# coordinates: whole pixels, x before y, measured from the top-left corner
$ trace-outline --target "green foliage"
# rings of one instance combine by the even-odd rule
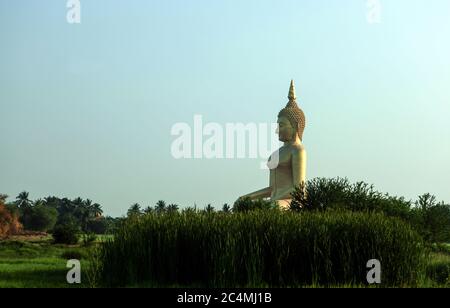
[[[234,204],[232,210],[234,212],[247,212],[257,210],[269,210],[278,209],[278,205],[274,202],[261,199],[256,200],[252,200],[249,198],[239,198]]]
[[[24,209],[30,207],[31,207],[32,203],[31,200],[28,199],[29,195],[29,193],[25,191],[22,191],[16,198],[16,199],[15,203],[19,209]]]
[[[224,213],[188,212],[165,215],[150,214],[128,220],[120,227],[112,240],[108,240],[100,248],[96,277],[106,286],[123,286],[144,283],[162,286],[179,285],[193,285],[209,287],[266,286],[271,287],[317,285],[366,284],[366,264],[369,259],[380,259],[383,271],[382,278],[383,286],[415,285],[424,271],[424,246],[420,237],[406,224],[399,219],[389,218],[381,214],[334,211],[297,213],[276,211],[249,211],[245,213]]]
[[[204,211],[207,213],[211,213],[215,212],[215,208],[210,204],[209,204],[205,207]]]
[[[82,237],[83,245],[85,246],[89,246],[93,244],[97,239],[97,237],[95,233],[84,233]]]
[[[176,204],[171,204],[167,207],[167,211],[173,213],[173,212],[177,212],[179,210],[179,206]]]
[[[433,243],[446,242],[450,242],[450,205],[437,202],[435,197],[427,193],[419,197],[419,199],[416,203],[416,207],[412,211],[412,223],[427,242]]]
[[[39,231],[48,231],[52,229],[55,223],[59,225],[64,224],[77,224],[83,231],[88,232],[88,226],[91,221],[101,218],[103,211],[101,205],[94,203],[88,199],[77,198],[72,200],[66,198],[48,197],[43,200],[39,199],[33,202],[29,198],[29,193],[24,191],[16,197],[16,202],[7,206],[11,211],[18,214],[20,221],[24,226],[26,230]]]
[[[161,200],[159,200],[156,205],[155,207],[155,211],[158,213],[161,213],[166,211],[166,205],[165,201]]]
[[[73,288],[88,287],[87,282],[87,270],[89,267],[87,260],[88,248],[74,248],[63,245],[53,245],[50,237],[32,237],[24,239],[0,241],[0,288]],[[68,284],[65,279],[68,269],[66,266],[67,258],[80,257],[81,256],[82,284]],[[75,251],[76,255],[70,252],[66,255],[65,251]]]
[[[359,182],[352,184],[345,178],[336,178],[332,179],[320,178],[316,178],[307,182],[306,187],[302,186],[297,187],[292,195],[293,199],[290,207],[294,210],[313,210],[344,209],[354,211],[367,211],[382,212],[386,215],[408,219],[411,203],[403,198],[392,197],[387,194],[383,194],[375,190],[374,186],[363,182]]]
[[[228,204],[224,204],[222,208],[222,212],[227,213],[231,212],[231,208]]]
[[[56,209],[52,207],[41,204],[25,209],[25,213],[22,217],[24,226],[26,230],[41,231],[47,231],[52,229],[55,225],[57,221],[58,213]]]
[[[431,257],[431,262],[428,263],[426,267],[426,276],[433,282],[438,285],[450,287],[450,255],[447,253],[440,253],[438,254],[434,254],[432,258]]]
[[[130,217],[134,216],[138,216],[142,214],[141,207],[138,203],[136,203],[131,206],[130,207],[127,212],[127,216]]]
[[[73,245],[78,243],[80,230],[78,226],[74,224],[61,224],[63,225],[58,225],[54,227],[52,234],[55,243],[62,244]]]
[[[387,194],[383,194],[375,190],[373,186],[363,182],[358,182],[352,185],[347,179],[339,178],[332,179],[316,178],[307,182],[306,186],[298,186],[292,194],[293,200],[291,204],[291,209],[295,211],[323,211],[329,209],[343,209],[358,212],[379,212],[391,217],[397,217],[411,224],[423,237],[429,243],[450,241],[450,206],[443,203],[437,203],[435,197],[429,194],[425,194],[420,196],[414,207],[411,201],[407,201],[402,197],[394,197]]]

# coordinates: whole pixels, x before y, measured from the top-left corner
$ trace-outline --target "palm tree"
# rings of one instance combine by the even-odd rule
[[[156,203],[155,210],[156,212],[161,213],[165,211],[166,209],[166,205],[165,201],[161,200],[160,200]]]
[[[226,203],[225,203],[222,208],[222,212],[227,213],[229,213],[231,209],[231,207]]]
[[[128,217],[135,216],[139,216],[141,213],[141,206],[137,203],[135,203],[128,209],[127,214]]]
[[[40,199],[38,199],[33,202],[34,206],[45,205],[45,204],[44,200]]]
[[[72,204],[75,204],[77,206],[81,206],[84,202],[82,198],[80,197],[75,198],[72,202],[74,203]]]
[[[96,218],[102,217],[103,212],[102,207],[100,204],[96,203],[94,203],[91,208],[93,216]]]
[[[152,213],[153,212],[153,208],[151,206],[147,206],[144,210],[144,213],[147,214]]]
[[[205,210],[207,213],[211,213],[215,211],[213,210],[215,210],[213,206],[210,205],[212,204],[208,204],[205,209]]]
[[[91,211],[92,206],[92,202],[89,198],[84,201],[80,198],[78,198],[74,200],[74,203],[76,207],[76,212],[81,222],[84,231],[88,230],[87,229],[88,222],[92,217],[92,209]]]
[[[32,201],[28,199],[29,195],[29,193],[25,191],[22,191],[16,198],[16,205],[20,208],[22,209],[31,207]]]
[[[46,206],[54,207],[52,208],[58,209],[59,201],[60,200],[56,197],[52,196],[49,196],[45,198],[44,199],[43,201]]]
[[[67,215],[69,214],[73,216],[76,214],[77,204],[66,198],[60,199],[56,198],[55,201],[57,205],[57,209],[60,215]],[[82,203],[81,201],[80,206]]]
[[[170,212],[177,212],[179,208],[180,207],[176,204],[171,204],[167,207],[167,211]]]

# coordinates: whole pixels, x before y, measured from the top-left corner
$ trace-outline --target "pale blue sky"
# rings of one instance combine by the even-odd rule
[[[303,140],[308,153],[307,178],[346,176],[352,181],[362,180],[374,184],[379,190],[412,199],[425,192],[433,193],[441,200],[450,201],[450,18],[450,0],[382,0],[381,24],[368,24],[366,0],[182,0],[123,1],[81,0],[81,24],[67,24],[66,19],[66,1],[0,0],[0,192],[13,196],[26,189],[34,200],[49,195],[89,198],[102,204],[107,215],[122,215],[132,203],[139,202],[143,206],[152,205],[160,199],[186,206],[231,203],[240,195],[267,186],[268,172],[259,169],[259,159],[229,160],[174,160],[170,152],[172,125],[177,122],[192,123],[194,114],[202,114],[205,122],[275,122],[278,111],[285,105],[290,78],[295,78],[300,105],[308,118]]]

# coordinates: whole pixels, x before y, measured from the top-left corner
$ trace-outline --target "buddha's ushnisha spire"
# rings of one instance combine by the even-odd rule
[[[292,79],[291,81],[288,98],[289,98],[289,101],[284,109],[282,109],[278,115],[278,117],[283,116],[287,117],[291,124],[296,129],[301,140],[302,140],[303,131],[306,125],[306,121],[305,116],[302,110],[298,106],[296,101],[297,97],[296,98],[294,82]]]
[[[296,97],[294,81],[292,78],[290,85],[289,93],[288,97],[290,102],[292,101],[296,101],[297,97]]]

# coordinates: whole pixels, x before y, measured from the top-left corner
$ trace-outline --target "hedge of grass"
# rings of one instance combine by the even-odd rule
[[[424,245],[420,236],[407,224],[398,219],[385,217],[381,214],[334,211],[297,213],[269,210],[244,213],[203,213],[195,212],[164,214],[149,214],[127,220],[117,231],[113,239],[107,240],[100,248],[95,264],[95,276],[102,286],[126,286],[143,284],[157,286],[238,287],[276,287],[314,285],[367,285],[367,260],[380,259],[382,286],[415,286],[422,277],[425,267]]]

